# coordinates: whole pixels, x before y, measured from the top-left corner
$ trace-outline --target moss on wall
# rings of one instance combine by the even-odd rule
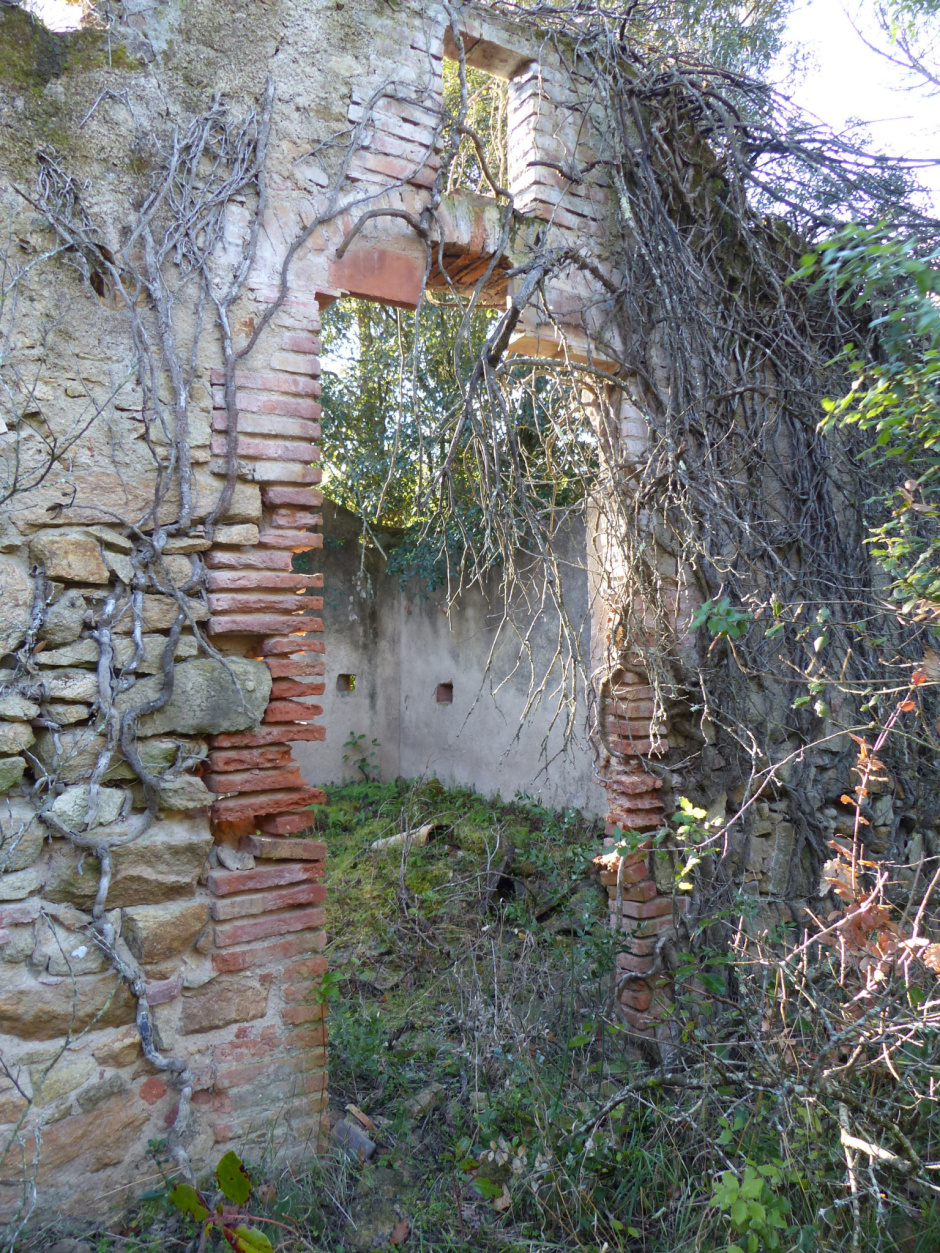
[[[137,64],[120,45],[113,44],[109,50],[106,32],[90,29],[56,34],[22,8],[2,6],[0,10],[0,82],[22,89],[40,91],[51,81],[71,71],[109,66],[116,68],[134,68]]]

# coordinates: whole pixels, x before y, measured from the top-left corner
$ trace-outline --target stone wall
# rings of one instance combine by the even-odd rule
[[[336,6],[242,4],[240,0],[113,1],[110,28],[54,36],[19,9],[0,5],[0,381],[0,472],[5,502],[0,511],[0,873],[1,1221],[108,1213],[159,1177],[147,1144],[163,1138],[208,1170],[224,1145],[300,1156],[318,1144],[326,1101],[324,1008],[318,996],[324,949],[323,845],[305,837],[309,806],[322,800],[315,753],[324,736],[322,577],[295,571],[293,557],[320,547],[318,301],[347,293],[408,306],[418,299],[427,253],[406,219],[434,207],[434,233],[455,273],[472,282],[503,235],[502,210],[484,196],[440,194],[441,58],[455,53],[443,6],[359,0]],[[550,54],[519,31],[466,8],[460,18],[470,62],[511,80],[512,177],[519,202],[506,264],[528,257],[533,242],[592,248],[602,233],[606,190],[599,179],[575,185],[552,172],[560,151],[583,135]],[[520,352],[560,353],[557,327],[587,351],[589,283],[576,267],[548,285],[552,316],[526,314],[513,346]],[[156,199],[148,198],[182,150],[194,160]],[[265,187],[230,154],[262,151]],[[215,240],[204,271],[192,260],[207,237]],[[189,212],[197,225],[160,250]],[[497,279],[487,298],[511,298],[513,286]],[[214,159],[240,190],[212,181]]]

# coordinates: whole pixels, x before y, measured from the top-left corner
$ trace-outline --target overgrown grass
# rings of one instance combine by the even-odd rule
[[[879,1214],[867,1207],[854,1223],[838,1129],[819,1101],[799,1097],[793,1034],[809,1030],[791,1009],[786,1043],[782,1020],[754,1024],[755,1037],[793,1079],[775,1087],[754,1076],[767,1064],[739,1023],[759,967],[736,966],[736,998],[677,992],[677,1068],[689,1082],[671,1085],[631,1048],[616,1010],[612,974],[617,944],[607,925],[606,894],[591,873],[601,831],[575,813],[553,814],[521,798],[510,806],[489,802],[468,791],[449,791],[431,783],[362,784],[335,790],[314,820],[329,849],[331,1119],[335,1123],[352,1104],[374,1121],[378,1153],[371,1164],[351,1163],[337,1150],[288,1172],[248,1159],[255,1179],[268,1181],[262,1212],[282,1225],[268,1229],[278,1250],[324,1253],[383,1247],[402,1219],[410,1228],[407,1247],[438,1253],[461,1250],[674,1253],[873,1250],[933,1253],[940,1247],[938,1209],[916,1188]],[[102,1235],[95,1253],[196,1249],[186,1223],[154,1199],[124,1229],[119,1244]],[[374,840],[431,825],[426,845],[372,850]],[[604,1103],[632,1085],[630,1098],[608,1117]],[[890,1082],[886,1072],[876,1071],[870,1084]],[[917,1143],[931,1140],[928,1118]]]

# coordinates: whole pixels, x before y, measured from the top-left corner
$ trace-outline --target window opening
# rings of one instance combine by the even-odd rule
[[[336,691],[339,693],[353,693],[356,689],[356,676],[353,674],[338,674],[336,684]]]
[[[476,133],[480,140],[479,149],[472,135],[462,134],[449,172],[447,193],[462,190],[495,198],[494,183],[504,189],[508,184],[508,84],[491,74],[467,65],[467,107],[462,123]],[[445,59],[443,63],[444,108],[449,127],[453,127],[460,119],[460,68],[457,59]]]
[[[439,704],[448,704],[453,703],[453,696],[454,686],[452,682],[445,682],[437,685],[436,692],[436,702]]]

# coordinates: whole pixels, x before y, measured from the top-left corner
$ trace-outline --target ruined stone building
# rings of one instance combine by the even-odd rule
[[[353,730],[326,659],[347,656],[353,627],[321,573],[295,573],[293,557],[321,549],[319,328],[321,305],[347,295],[413,308],[424,284],[480,290],[487,304],[512,311],[510,352],[606,362],[591,333],[602,290],[585,267],[560,268],[547,283],[551,319],[523,310],[526,263],[538,246],[600,255],[609,193],[601,172],[571,180],[563,163],[592,161],[591,108],[579,104],[557,48],[467,5],[378,0],[109,0],[99,22],[57,35],[19,7],[0,6],[0,819],[0,1059],[1,1215],[6,1224],[55,1208],[65,1215],[104,1212],[154,1181],[148,1142],[168,1136],[171,1154],[207,1164],[232,1145],[297,1157],[315,1151],[327,1102],[327,1029],[317,983],[324,970],[324,845],[309,835],[309,806],[322,802],[327,756]],[[620,669],[602,685],[603,742],[555,788],[618,826],[648,831],[661,821],[660,783],[639,762],[650,746],[651,696],[642,674]],[[497,197],[441,190],[442,60],[461,55],[468,64],[508,82],[510,213]],[[618,886],[616,921],[636,934],[627,962],[639,970],[673,911],[641,861]],[[605,641],[604,572],[578,575],[596,660]],[[645,423],[627,407],[615,433],[621,465],[642,454]],[[444,718],[453,672],[415,678],[429,718]],[[388,765],[391,772],[449,769],[417,746]],[[626,1008],[646,1030],[641,987]],[[327,676],[335,725],[321,714]],[[536,778],[535,750],[520,768]]]

